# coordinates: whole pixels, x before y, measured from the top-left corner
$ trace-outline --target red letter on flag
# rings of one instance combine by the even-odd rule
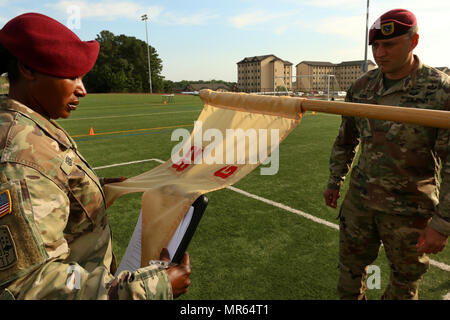
[[[237,169],[239,167],[233,166],[227,166],[215,172],[214,175],[219,177],[225,179],[232,175]]]

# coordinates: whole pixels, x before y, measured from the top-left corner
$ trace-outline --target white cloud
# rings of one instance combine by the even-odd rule
[[[398,0],[394,1],[390,0],[379,0],[375,1],[370,1],[369,8],[371,10],[383,7],[382,13],[395,8],[415,8],[418,12],[419,10],[434,11],[437,9],[443,11],[450,9],[450,2],[447,0],[435,0],[431,1],[415,0]],[[283,0],[287,2],[314,7],[325,8],[340,8],[349,9],[360,8],[365,10],[367,5],[367,0]]]
[[[312,27],[315,31],[326,34],[332,34],[342,36],[348,38],[354,38],[364,34],[365,26],[365,18],[360,16],[350,16],[348,17],[332,17],[320,20],[315,24]]]
[[[300,4],[317,7],[323,7],[327,8],[332,7],[346,8],[353,7],[360,7],[363,5],[365,6],[366,2],[361,0],[305,0],[298,1],[298,0],[294,2],[296,2]]]
[[[156,20],[158,23],[172,25],[203,25],[219,17],[216,13],[206,12],[198,12],[191,14],[183,14],[172,12],[164,12],[157,17]]]
[[[230,19],[231,24],[236,28],[243,28],[248,26],[252,26],[268,22],[274,20],[292,15],[292,13],[271,13],[265,12],[261,10],[259,10],[252,12],[243,14],[235,16]]]
[[[69,9],[74,6],[79,8],[80,14],[82,19],[101,19],[110,21],[120,19],[135,19],[140,18],[143,14],[147,14],[150,20],[157,23],[169,25],[201,25],[219,17],[216,14],[208,12],[197,12],[190,14],[167,11],[162,6],[143,6],[132,1],[121,1],[105,0],[92,3],[86,0],[71,1],[67,0],[62,0],[54,5],[47,5],[56,9],[62,14],[70,14]]]
[[[150,19],[153,19],[159,16],[163,9],[158,6],[145,7],[130,1],[117,1],[107,0],[98,2],[80,1],[69,1],[63,0],[53,5],[47,5],[48,7],[52,7],[64,14],[68,14],[68,10],[72,7],[79,7],[81,18],[95,18],[107,20],[124,19],[122,18],[135,19],[143,14],[147,13]]]
[[[397,0],[394,5],[391,1],[384,0],[380,5],[385,6],[386,11],[391,9],[398,8],[404,8],[410,10],[416,14],[417,14],[421,11],[434,12],[438,11],[447,13],[450,8],[450,2],[447,0],[435,0],[431,1],[415,0]],[[371,7],[376,7],[371,1]]]
[[[285,25],[281,26],[278,27],[274,29],[276,30],[274,31],[275,33],[276,34],[280,36],[284,34],[285,34],[285,33],[288,29],[289,28]]]

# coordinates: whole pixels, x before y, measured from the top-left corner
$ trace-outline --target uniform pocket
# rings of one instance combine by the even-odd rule
[[[85,172],[89,170],[79,159],[76,159],[68,178],[70,205],[70,217],[66,232],[71,233],[82,233],[88,230],[92,230],[95,225],[101,223],[106,209],[104,202],[104,197],[100,186],[98,180],[93,172]]]

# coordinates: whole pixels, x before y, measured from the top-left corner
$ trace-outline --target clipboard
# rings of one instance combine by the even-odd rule
[[[205,195],[201,195],[192,205],[179,225],[168,245],[169,253],[171,259],[171,263],[178,264],[180,263],[194,234],[206,208],[208,204],[208,199]],[[141,262],[141,244],[142,222],[142,211],[141,211],[130,241],[120,264],[115,274],[116,277],[123,270],[134,271],[140,268]]]
[[[206,208],[208,204],[208,199],[205,195],[201,195],[192,205],[192,213],[188,212],[180,224],[172,239],[169,243],[168,248],[171,259],[171,263],[178,264],[180,263],[194,234]],[[182,234],[177,236],[179,229]],[[185,227],[183,231],[183,224],[185,224]]]

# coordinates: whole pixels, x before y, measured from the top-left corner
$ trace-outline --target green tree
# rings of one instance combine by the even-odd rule
[[[174,89],[174,82],[170,80],[163,80],[163,87],[164,85],[163,92],[166,93],[173,93]]]
[[[84,77],[85,86],[89,92],[149,92],[147,47],[146,42],[135,38],[124,35],[114,35],[111,31],[102,30],[96,39],[100,44],[100,51],[95,67]],[[163,92],[164,86],[162,73],[162,61],[159,57],[156,50],[150,46],[150,56],[152,79],[152,92]]]

